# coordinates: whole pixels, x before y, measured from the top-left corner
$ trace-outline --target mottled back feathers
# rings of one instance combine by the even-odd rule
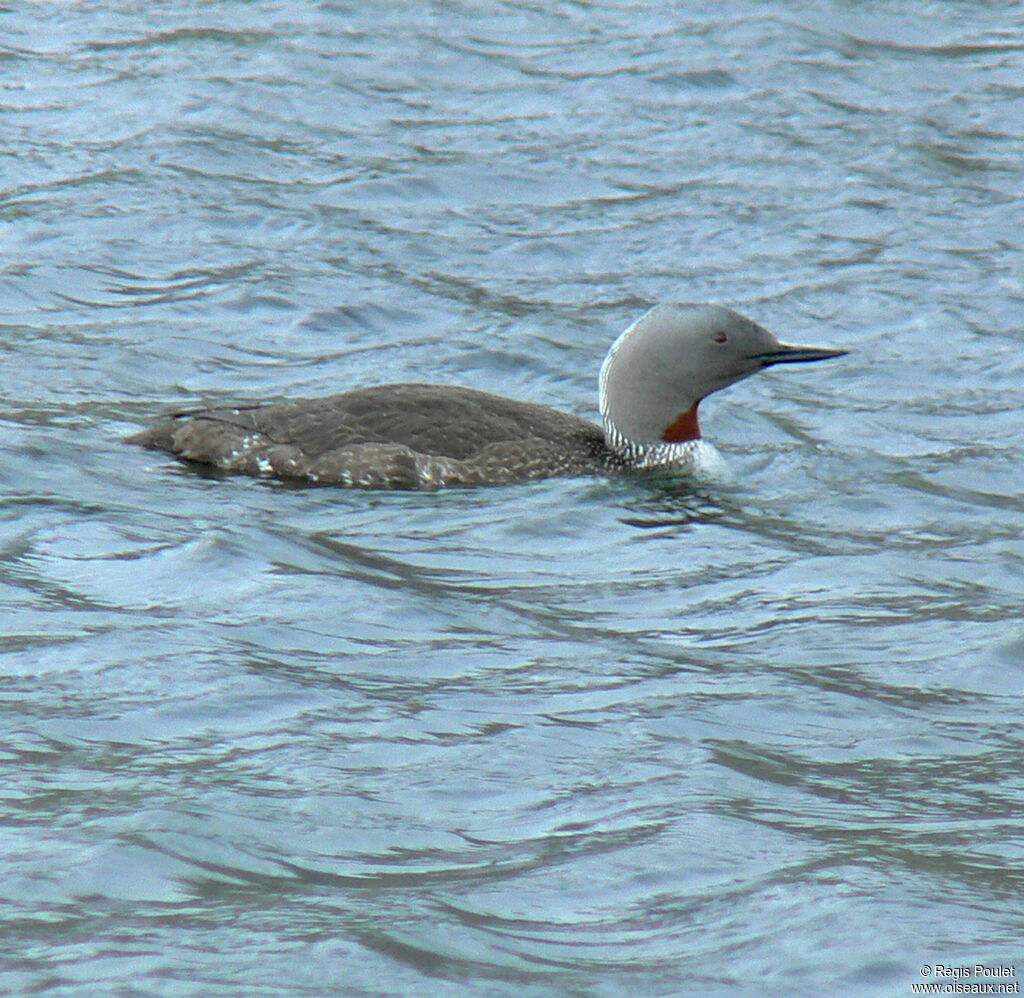
[[[183,459],[228,471],[372,488],[421,488],[521,481],[553,475],[595,473],[605,469],[608,456],[600,426],[547,407],[465,388],[416,384],[394,384],[360,389],[332,396],[264,405],[215,408],[177,413],[130,439],[144,446],[166,450]]]

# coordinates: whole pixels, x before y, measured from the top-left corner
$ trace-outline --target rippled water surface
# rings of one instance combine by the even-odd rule
[[[1024,680],[1024,349],[1024,14],[1011,2],[641,4],[621,3],[304,4],[296,3],[7,4],[0,16],[0,788],[0,991],[44,995],[437,996],[907,995],[934,964],[1024,967],[1024,738],[1021,721]],[[459,382],[595,415],[597,370],[609,342],[652,301],[726,301],[791,340],[849,347],[849,358],[761,375],[707,401],[703,423],[734,471],[722,484],[573,479],[478,491],[388,495],[203,476],[120,441],[167,405],[321,393],[390,379]]]

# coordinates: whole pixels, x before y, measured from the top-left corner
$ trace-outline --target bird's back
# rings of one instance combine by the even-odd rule
[[[180,458],[224,470],[365,487],[413,488],[512,482],[558,474],[592,473],[603,469],[606,452],[600,426],[541,405],[465,388],[416,384],[393,384],[360,389],[327,397],[300,399],[276,404],[215,408],[177,413],[130,439],[144,446],[166,450]]]

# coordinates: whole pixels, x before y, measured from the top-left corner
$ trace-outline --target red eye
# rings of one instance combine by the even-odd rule
[[[718,331],[720,332],[715,333],[713,337],[713,342],[720,344],[727,342],[727,336],[725,332]]]

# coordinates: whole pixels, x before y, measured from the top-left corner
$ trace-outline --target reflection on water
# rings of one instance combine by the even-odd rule
[[[597,995],[906,993],[923,964],[1020,961],[1013,904],[1021,885],[1021,486],[1019,313],[1020,49],[1005,11],[977,3],[892,10],[498,5],[438,9],[416,22],[402,9],[276,8],[230,3],[192,8],[69,7],[5,12],[0,359],[0,529],[2,860],[5,993],[122,994],[124,989],[191,994]],[[426,494],[360,493],[215,475],[121,443],[163,408],[320,394],[387,380],[458,382],[595,416],[598,364],[619,331],[655,300],[724,300],[790,339],[856,348],[829,370],[765,374],[708,400],[705,424],[731,475],[697,482],[642,475]]]

